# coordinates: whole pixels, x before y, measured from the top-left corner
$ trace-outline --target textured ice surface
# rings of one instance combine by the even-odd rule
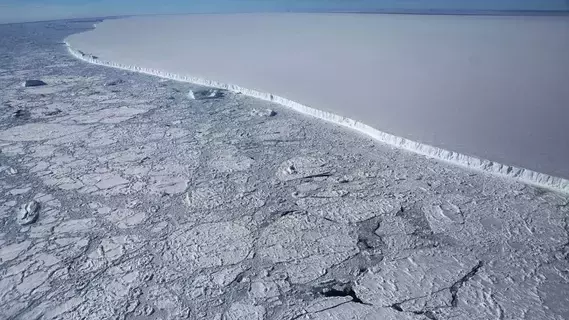
[[[565,195],[463,169],[377,143],[368,138],[270,103],[229,92],[215,99],[191,100],[187,92],[211,89],[88,64],[72,57],[59,42],[67,35],[89,29],[93,23],[55,22],[0,26],[0,118],[0,319],[88,319],[178,320],[183,319],[394,319],[568,319],[569,198]],[[41,94],[22,87],[21,82],[34,76],[47,81]],[[275,110],[271,117],[257,110]],[[12,116],[18,109],[23,116]]]
[[[81,57],[93,62],[226,89],[277,102],[301,112],[353,128],[381,141],[432,157],[558,189],[569,188],[569,181],[550,177],[569,178],[569,145],[564,141],[569,132],[563,119],[568,118],[569,91],[565,89],[569,80],[569,17],[483,17],[323,14],[269,14],[265,15],[199,15],[172,17],[150,17],[105,21],[94,31],[72,36],[66,40],[73,47],[82,51]],[[201,30],[194,37],[178,36],[178,30]],[[99,56],[92,61],[89,54]]]

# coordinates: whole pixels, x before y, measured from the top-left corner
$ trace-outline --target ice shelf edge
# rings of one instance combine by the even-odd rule
[[[277,103],[301,113],[355,130],[383,143],[450,164],[485,173],[505,178],[513,179],[527,184],[555,191],[569,194],[569,180],[530,170],[478,158],[413,141],[384,132],[352,119],[310,107],[279,96],[254,90],[243,88],[237,85],[224,83],[190,76],[186,76],[138,66],[131,66],[104,60],[81,51],[75,48],[65,39],[64,42],[71,55],[88,63],[151,75],[172,80],[227,90],[263,100]]]

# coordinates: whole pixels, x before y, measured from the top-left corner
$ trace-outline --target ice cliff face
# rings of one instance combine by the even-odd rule
[[[222,89],[243,94],[263,100],[277,103],[301,113],[346,127],[367,135],[376,140],[402,149],[442,161],[474,170],[514,179],[533,185],[562,192],[569,192],[569,180],[530,170],[475,157],[428,145],[392,135],[352,119],[310,107],[282,97],[241,87],[234,84],[227,84],[200,78],[187,76],[136,66],[121,64],[106,60],[85,53],[73,47],[66,41],[69,52],[74,56],[89,63],[147,74],[169,79]]]

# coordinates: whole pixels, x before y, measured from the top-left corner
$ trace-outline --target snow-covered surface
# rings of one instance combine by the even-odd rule
[[[561,320],[569,318],[569,195],[558,193],[450,165],[382,144],[362,135],[269,102],[221,90],[213,97],[193,100],[187,93],[211,93],[209,88],[86,63],[71,56],[61,42],[64,36],[90,28],[92,24],[61,22],[0,26],[0,289],[0,319],[83,320],[116,319],[151,320],[231,320],[352,319],[356,320],[533,319]],[[20,84],[27,79],[41,79],[46,86],[25,88]]]
[[[270,14],[266,15],[197,15],[173,17],[140,17],[102,22],[94,31],[69,36],[66,40],[75,56],[92,62],[240,92],[263,99],[277,102],[301,112],[353,128],[381,141],[442,160],[519,179],[523,181],[560,190],[569,190],[569,164],[568,128],[564,119],[569,118],[569,53],[569,17],[479,17],[319,14]]]

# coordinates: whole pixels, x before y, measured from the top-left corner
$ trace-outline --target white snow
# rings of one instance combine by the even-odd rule
[[[106,21],[98,25],[96,30],[70,36],[66,41],[72,54],[86,61],[237,92],[279,103],[298,111],[357,130],[383,142],[441,160],[558,190],[569,191],[569,165],[568,129],[565,122],[569,115],[569,17],[477,17],[335,14],[252,14],[248,15],[203,15],[156,17],[140,17]]]

